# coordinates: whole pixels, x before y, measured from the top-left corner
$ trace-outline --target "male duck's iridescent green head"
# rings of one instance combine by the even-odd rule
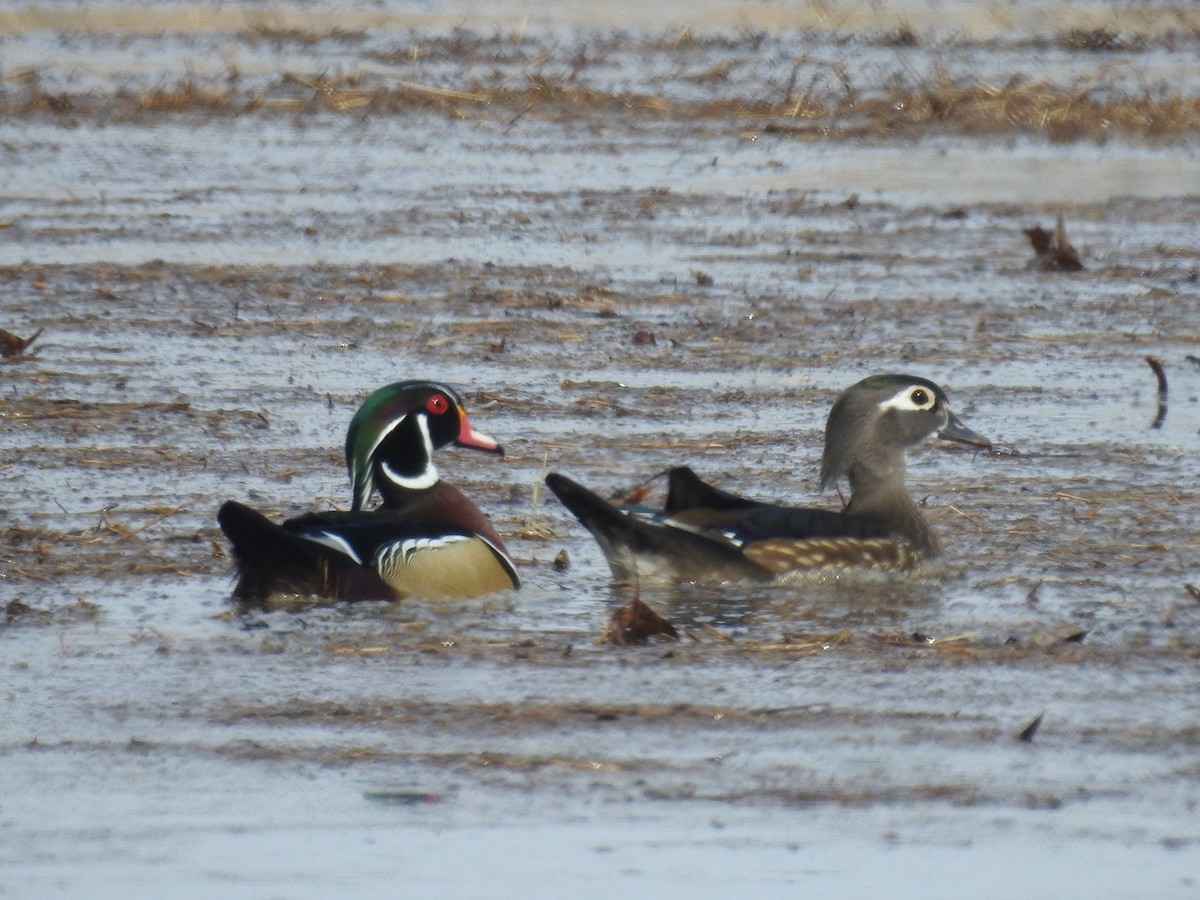
[[[495,440],[472,427],[457,393],[444,385],[423,381],[400,381],[375,391],[363,402],[350,423],[345,446],[346,457],[353,494],[353,511],[365,508],[373,490],[379,489],[385,507],[402,506],[409,492],[431,488],[438,483],[438,474],[432,460],[433,451],[451,444],[503,454],[503,449]]]

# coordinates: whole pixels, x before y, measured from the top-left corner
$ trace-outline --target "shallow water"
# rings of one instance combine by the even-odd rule
[[[1199,77],[1187,17],[1146,5],[853,7],[832,27],[825,5],[659,5],[632,38],[616,21],[495,3],[469,10],[278,5],[257,18],[236,6],[45,3],[0,15],[5,100],[23,92],[32,66],[48,91],[73,93],[74,112],[22,111],[0,119],[0,273],[5,329],[40,336],[25,355],[0,362],[2,658],[0,894],[306,896],[446,895],[793,895],[1193,897],[1197,752],[1198,567],[1200,166],[1192,140],[1049,141],[1037,135],[929,133],[877,140],[770,133],[759,120],[591,110],[413,108],[392,113],[129,111],[125,94],[238,66],[246,83],[278,91],[281,75],[335,70],[465,89],[474,77],[506,81],[592,53],[579,75],[599,92],[659,87],[674,102],[709,91],[754,94],[788,68],[790,43],[821,65],[855,62],[863,91],[895,68],[1027,75],[1046,63],[1067,78],[1167,71],[1194,97]],[[836,391],[871,372],[901,370],[937,379],[966,423],[998,442],[994,455],[932,445],[913,453],[908,480],[949,550],[937,578],[801,578],[782,585],[645,591],[642,598],[686,630],[681,644],[622,649],[596,643],[618,595],[595,544],[537,485],[550,467],[607,491],[629,488],[678,461],[745,494],[835,505],[815,490],[823,418]],[[217,505],[239,497],[275,516],[348,503],[340,445],[355,405],[375,386],[413,376],[462,385],[474,422],[509,448],[503,461],[446,451],[438,464],[492,515],[522,565],[522,591],[462,604],[410,603],[233,616]],[[1063,216],[1085,271],[1038,272],[1021,230]],[[1055,36],[1104,15],[1121,24],[1126,56],[1068,50]],[[1147,355],[1163,360],[1171,390],[1161,415]],[[870,38],[904,24],[921,38],[903,49]],[[684,21],[704,39],[678,49],[660,36]],[[730,62],[725,82],[681,78]],[[1032,743],[1014,737],[1044,713]]]

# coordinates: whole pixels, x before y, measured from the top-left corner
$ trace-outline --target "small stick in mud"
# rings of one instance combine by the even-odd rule
[[[1167,409],[1168,385],[1164,367],[1161,361],[1154,357],[1148,355],[1145,359],[1157,378],[1158,386],[1158,407],[1155,419],[1151,425],[1151,429],[1159,429],[1165,420]]]
[[[1166,402],[1168,395],[1168,384],[1163,363],[1158,359],[1148,355],[1145,359],[1157,378],[1158,386],[1158,398],[1160,402]]]

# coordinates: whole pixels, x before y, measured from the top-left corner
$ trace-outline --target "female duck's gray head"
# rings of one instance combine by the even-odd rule
[[[966,427],[951,410],[945,393],[934,382],[915,376],[889,374],[868,377],[844,391],[835,401],[827,422],[820,480],[822,488],[832,486],[843,476],[848,477],[853,491],[855,484],[866,480],[902,483],[906,451],[936,434],[945,439],[985,447],[991,447],[990,441]]]
[[[503,454],[503,448],[491,437],[475,430],[470,424],[458,394],[446,386],[427,381],[400,381],[379,389],[366,398],[351,421],[346,440],[345,451],[353,495],[352,510],[364,509],[374,489],[379,489],[385,506],[401,504],[405,492],[431,488],[438,483],[438,474],[432,460],[434,451],[451,444]]]

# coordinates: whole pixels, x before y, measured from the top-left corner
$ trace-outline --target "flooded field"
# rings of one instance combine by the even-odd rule
[[[0,896],[494,896],[758,896],[1193,897],[1200,888],[1200,491],[1200,12],[1161,4],[683,4],[526,7],[522,4],[207,4],[40,1],[0,13],[0,322],[0,511]],[[736,493],[837,507],[816,489],[824,420],[836,392],[870,373],[898,371],[935,379],[993,452],[930,444],[911,456],[908,484],[948,547],[938,572],[917,578],[804,578],[780,585],[645,591],[641,598],[681,628],[682,641],[621,648],[598,640],[623,602],[596,544],[539,484],[549,469],[618,493],[681,461]],[[446,450],[438,465],[489,513],[520,563],[523,589],[472,602],[376,604],[237,615],[217,506],[238,498],[274,517],[350,505],[341,447],[354,408],[376,386],[418,376],[459,386],[475,424],[506,444],[504,460]],[[1046,268],[1023,232],[1061,217],[1084,269]]]

